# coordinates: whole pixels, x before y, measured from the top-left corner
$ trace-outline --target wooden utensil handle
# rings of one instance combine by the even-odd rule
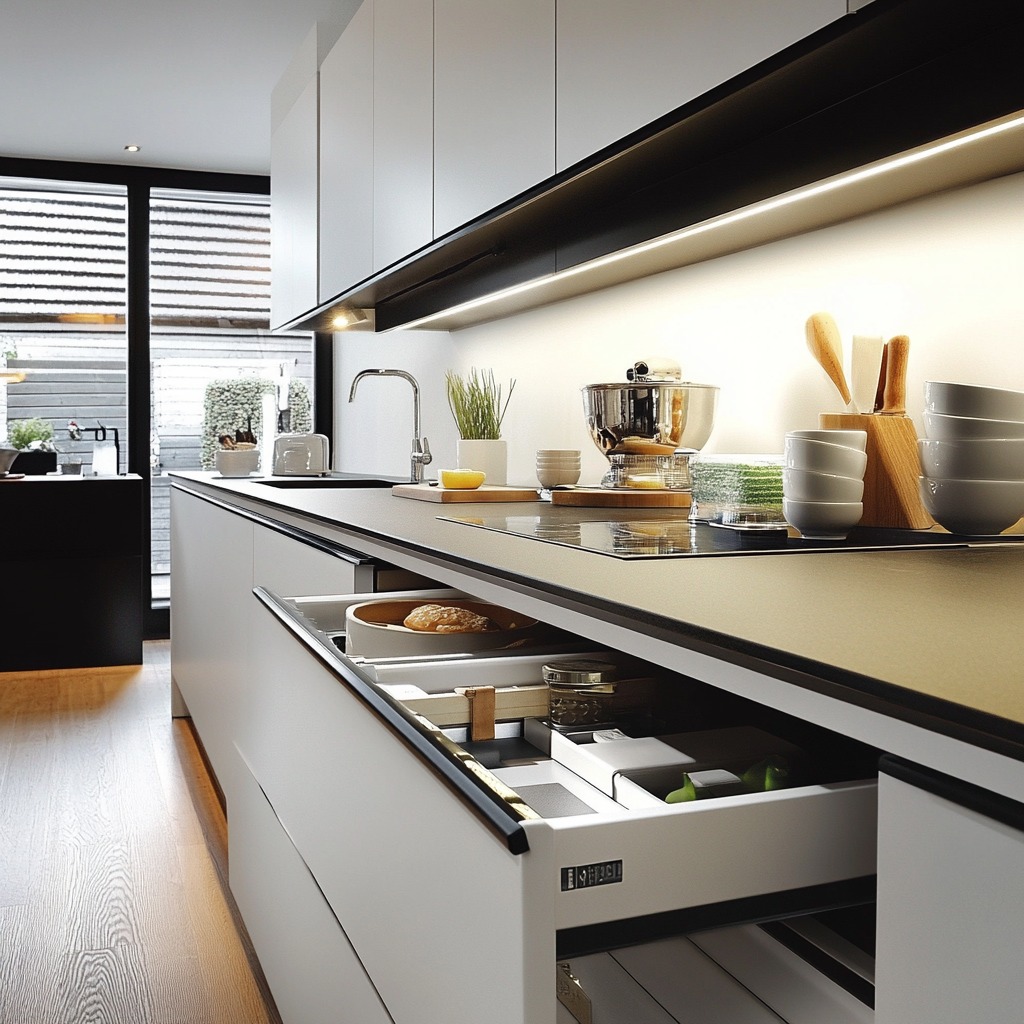
[[[905,336],[896,336],[887,342],[886,379],[882,413],[888,415],[904,415],[906,411],[906,376],[909,353],[909,338]]]
[[[827,313],[815,313],[806,321],[805,328],[806,339],[808,347],[837,389],[845,404],[850,406],[851,396],[842,365],[842,346],[840,334],[833,318]]]
[[[874,408],[874,412],[880,412],[884,405],[884,395],[887,376],[888,364],[888,346],[884,345],[882,350],[881,359],[877,384]]]

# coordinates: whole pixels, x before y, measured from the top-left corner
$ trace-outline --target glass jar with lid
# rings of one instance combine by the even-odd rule
[[[561,660],[545,664],[542,669],[542,678],[549,688],[549,716],[552,724],[560,727],[597,725],[607,723],[615,716],[617,666],[612,662],[593,660]]]

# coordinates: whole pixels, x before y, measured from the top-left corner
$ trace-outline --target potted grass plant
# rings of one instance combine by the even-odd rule
[[[448,403],[460,434],[457,444],[457,461],[460,468],[480,470],[486,474],[486,483],[504,486],[507,482],[507,446],[501,435],[501,427],[516,381],[512,379],[503,400],[503,388],[496,380],[493,370],[480,371],[473,367],[467,375],[449,371],[445,374]]]
[[[8,445],[19,452],[11,466],[10,473],[23,473],[27,475],[44,475],[56,471],[57,463],[57,451],[53,442],[54,432],[52,424],[40,418],[21,419],[8,422]]]

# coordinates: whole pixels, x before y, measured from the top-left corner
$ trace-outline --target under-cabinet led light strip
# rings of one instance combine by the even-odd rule
[[[1024,114],[1018,113],[959,134],[792,191],[648,241],[564,270],[528,281],[457,305],[406,324],[397,329],[410,329],[429,326],[472,311],[503,303],[510,299],[641,255],[768,214],[937,157],[1010,131],[1024,127]]]

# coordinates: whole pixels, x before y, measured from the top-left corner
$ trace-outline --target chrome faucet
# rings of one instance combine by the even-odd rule
[[[423,467],[432,461],[432,456],[427,439],[421,436],[421,423],[419,385],[414,377],[406,371],[394,369],[370,368],[359,371],[353,379],[350,391],[349,402],[354,400],[359,382],[366,376],[392,376],[399,377],[409,382],[413,390],[413,402],[414,436],[412,442],[410,480],[415,483],[423,482]]]

